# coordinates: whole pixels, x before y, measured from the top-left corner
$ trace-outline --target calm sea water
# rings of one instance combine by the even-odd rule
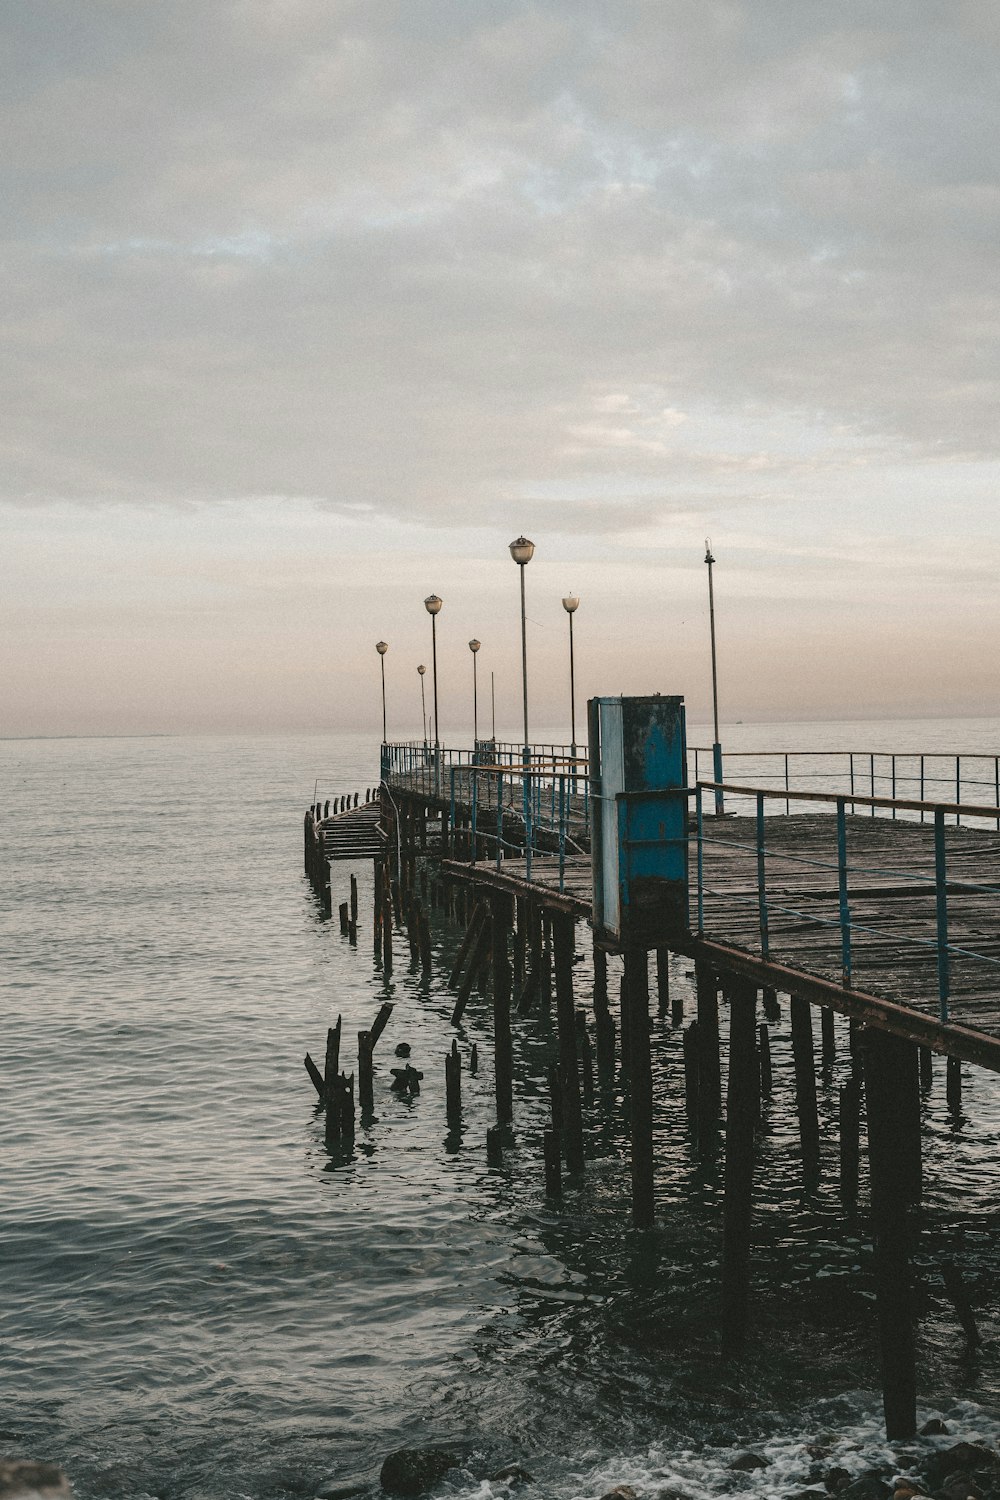
[[[624,1480],[651,1492],[779,1494],[803,1486],[811,1465],[802,1443],[825,1433],[834,1458],[860,1469],[881,1451],[867,1239],[836,1196],[833,1121],[845,1047],[821,1091],[827,1170],[818,1193],[804,1193],[796,1142],[786,1018],[774,1035],[775,1099],[767,1111],[756,1205],[753,1340],[740,1366],[722,1368],[717,1347],[720,1182],[718,1164],[698,1162],[684,1122],[679,1032],[655,1023],[659,1227],[648,1237],[630,1231],[621,1102],[589,1113],[587,1176],[556,1211],[544,1202],[539,1154],[550,1038],[538,1016],[516,1021],[517,1141],[502,1171],[487,1169],[484,1145],[492,1098],[490,1006],[474,997],[460,1041],[479,1044],[480,1075],[465,1080],[465,1121],[457,1138],[445,1126],[443,1058],[453,1036],[445,977],[462,931],[440,916],[434,920],[435,977],[426,985],[400,962],[388,987],[371,958],[370,870],[360,869],[362,930],[356,951],[321,914],[301,872],[301,821],[319,775],[321,796],[371,785],[378,765],[375,741],[346,736],[1,742],[0,925],[5,997],[0,1090],[0,1340],[0,1449],[62,1462],[82,1497],[314,1496],[325,1482],[371,1481],[387,1451],[409,1441],[462,1442],[467,1466],[444,1489],[485,1500],[506,1491],[483,1476],[512,1459],[533,1471],[545,1495],[591,1497]],[[920,1389],[926,1410],[950,1415],[957,1431],[1000,1439],[1000,1327],[994,1302],[1000,1221],[1000,1089],[990,1076],[969,1074],[961,1129],[948,1118],[940,1073],[925,1107],[928,1176],[921,1255]],[[322,1054],[327,1024],[343,1013],[346,1055],[385,997],[396,1002],[376,1074],[376,1117],[346,1159],[330,1160],[301,1056]],[[996,750],[1000,722],[739,726],[726,733],[730,746]],[[934,1264],[944,1249],[957,1253],[974,1281],[985,1345],[970,1357],[941,1294]],[[392,1046],[406,1040],[426,1078],[420,1098],[404,1103],[387,1091]],[[773,1462],[760,1476],[726,1473],[734,1446],[760,1444]],[[671,981],[690,994],[683,961]],[[334,871],[345,899],[349,868]],[[587,957],[576,970],[586,998]]]

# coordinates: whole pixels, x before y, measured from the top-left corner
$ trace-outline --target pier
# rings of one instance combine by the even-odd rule
[[[471,749],[385,743],[379,792],[310,807],[305,824],[306,870],[331,916],[329,865],[338,858],[371,859],[375,867],[375,952],[390,973],[395,930],[419,965],[430,963],[422,900],[436,899],[467,924],[451,976],[457,1027],[475,986],[492,993],[497,1123],[484,1147],[495,1164],[518,1117],[510,1028],[535,1007],[551,1007],[554,1037],[551,1127],[544,1140],[546,1191],[557,1202],[564,1180],[586,1171],[582,1114],[595,1106],[595,1080],[619,1079],[628,1113],[632,1223],[642,1232],[656,1224],[650,1025],[651,1004],[683,1031],[684,1074],[676,1079],[699,1150],[725,1157],[720,1333],[723,1356],[738,1358],[752,1324],[754,1134],[771,1082],[768,1027],[786,1006],[791,1026],[804,1183],[820,1169],[816,1074],[833,1056],[835,1012],[848,1019],[850,1075],[839,1096],[840,1191],[847,1211],[856,1207],[865,1136],[887,1435],[902,1440],[916,1431],[913,1264],[922,1181],[921,1096],[930,1084],[933,1054],[944,1057],[948,1106],[959,1113],[964,1065],[1000,1071],[1000,759],[980,755],[754,752],[726,757],[724,776],[711,749],[688,748],[679,698],[593,700],[588,754],[561,745],[519,746],[484,740]],[[690,962],[696,996],[692,1015],[669,989],[671,954]],[[942,1270],[966,1338],[976,1333],[958,1267]],[[593,987],[578,995],[573,960],[582,939],[591,945]],[[448,1071],[448,1119],[460,1112],[461,1068],[456,1052]],[[608,985],[608,957],[623,965],[620,997]]]

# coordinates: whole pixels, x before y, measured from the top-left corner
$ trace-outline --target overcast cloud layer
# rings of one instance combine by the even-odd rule
[[[639,579],[711,530],[734,566],[731,600],[768,594],[783,560],[817,573],[810,597],[864,602],[880,584],[872,549],[910,557],[913,596],[897,601],[900,634],[974,562],[993,574],[992,520],[1000,443],[999,9],[995,4],[704,0],[512,3],[319,0],[41,0],[5,7],[3,118],[4,289],[0,495],[7,506],[39,508],[31,547],[80,557],[73,507],[100,507],[109,558],[125,546],[121,508],[310,508],[319,520],[305,545],[391,555],[401,524],[438,528],[438,577],[414,579],[413,604],[523,529],[588,569],[614,556],[619,603],[644,592]],[[98,568],[77,620],[60,618],[25,562],[13,569],[11,628],[24,651],[43,637],[65,653],[109,582]],[[942,608],[959,638],[979,640],[998,623],[995,599],[975,588],[975,621]],[[388,633],[391,608],[376,583],[348,618],[367,635]],[[974,649],[957,702],[991,713]],[[17,730],[59,727],[58,714],[18,697]],[[933,681],[915,692],[912,671],[895,706],[923,710],[941,704]],[[202,713],[179,696],[176,723],[244,723],[240,715]],[[765,707],[793,715],[805,699],[769,685]],[[197,571],[198,531],[163,541]],[[619,624],[619,644],[653,628],[646,616]],[[821,610],[811,623],[833,641],[844,624]],[[176,598],[162,581],[146,603],[172,609]],[[267,700],[279,678],[263,670],[254,692]],[[231,621],[246,637],[249,597]]]

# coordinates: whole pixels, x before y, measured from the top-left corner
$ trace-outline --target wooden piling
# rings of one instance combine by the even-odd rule
[[[577,1009],[576,1014],[577,1047],[580,1060],[584,1103],[588,1105],[592,1103],[594,1094],[594,1079],[593,1056],[587,1027],[586,1014],[583,1009]]]
[[[418,920],[418,936],[421,973],[423,978],[429,977],[432,969],[432,950],[430,925],[427,913],[420,908]]]
[[[668,1013],[670,1006],[669,949],[665,947],[656,948],[657,1009],[657,1015],[664,1018]]]
[[[760,1100],[755,1048],[756,988],[747,981],[735,978],[730,991],[729,1067],[726,1106],[726,1131],[722,1287],[722,1351],[727,1358],[737,1355],[744,1345],[748,1320],[752,1203],[752,1185],[755,1145],[755,1128]]]
[[[697,1033],[699,1024],[695,1020],[683,1032],[683,1054],[685,1081],[685,1104],[690,1127],[696,1132],[700,1122],[699,1093],[699,1078],[700,1045]]]
[[[562,1194],[560,1136],[556,1130],[546,1130],[543,1139],[546,1196],[555,1199],[561,1198]]]
[[[446,1111],[449,1124],[454,1125],[460,1121],[462,1109],[461,1088],[461,1058],[457,1041],[453,1039],[450,1051],[445,1058],[446,1098]]]
[[[614,1081],[615,1029],[608,1002],[607,967],[607,956],[603,949],[595,946],[593,950],[594,985],[593,994],[598,1072],[603,1086],[610,1086]]]
[[[777,989],[766,985],[762,990],[762,1001],[765,1018],[770,1024],[780,1021],[781,1014]]]
[[[962,1082],[961,1063],[960,1059],[949,1055],[947,1059],[946,1070],[946,1099],[948,1107],[956,1117],[960,1115],[962,1107]]]
[[[860,1150],[860,1113],[861,1087],[859,1078],[853,1074],[839,1090],[839,1133],[840,1193],[845,1204],[852,1205],[857,1202],[859,1182]]]
[[[931,1048],[920,1046],[919,1051],[919,1067],[920,1087],[922,1092],[927,1093],[931,1091],[933,1083],[933,1054]]]
[[[472,946],[486,917],[486,907],[484,903],[477,905],[460,944],[458,952],[447,982],[449,989],[455,989],[465,966]]]
[[[503,1167],[503,1132],[501,1127],[498,1125],[487,1128],[486,1139],[488,1165],[496,1167]]]
[[[552,933],[554,954],[556,1011],[563,1112],[563,1149],[568,1172],[572,1175],[583,1170],[584,1159],[582,1115],[575,1029],[575,1013],[573,987],[573,948],[574,944],[573,917],[557,912],[552,918]]]
[[[497,892],[490,897],[493,980],[493,1005],[495,1060],[495,1090],[498,1124],[509,1124],[513,1119],[513,1056],[511,1030],[511,1005],[512,977],[508,951],[511,899],[505,893]],[[490,930],[484,925],[484,933]]]
[[[909,1204],[898,1162],[905,1153],[903,1142],[905,1110],[901,1110],[897,1086],[899,1058],[898,1039],[871,1026],[864,1031],[863,1058],[867,1111],[875,1285],[886,1430],[889,1441],[909,1440],[916,1434],[916,1373],[910,1247]]]
[[[350,878],[350,893],[349,900],[350,922],[353,926],[357,927],[358,915],[358,886],[356,874],[351,873]]]
[[[940,1264],[945,1291],[954,1307],[960,1324],[971,1348],[978,1347],[982,1342],[976,1322],[970,1298],[961,1273],[956,1263],[950,1259],[943,1259]]]
[[[362,1114],[374,1112],[373,1072],[373,1046],[371,1032],[366,1030],[358,1032],[358,1101]]]
[[[347,936],[349,933],[350,928],[348,903],[340,903],[338,910],[341,934]]]
[[[631,1147],[632,1208],[633,1223],[638,1228],[651,1228],[654,1221],[653,1103],[649,1024],[648,958],[645,950],[629,946],[624,952],[625,984],[623,999],[628,1018],[629,1054],[629,1092]]]
[[[768,1025],[762,1022],[758,1027],[758,1042],[760,1089],[761,1098],[770,1098],[772,1093],[773,1079]]]
[[[321,1102],[325,1102],[325,1086],[323,1076],[307,1051],[304,1060],[305,1068],[315,1088]]]
[[[489,907],[484,905],[483,916],[467,954],[464,974],[461,979],[452,1016],[452,1024],[456,1026],[460,1024],[473,987],[491,946],[491,923],[489,913]]]
[[[794,994],[790,999],[791,1032],[795,1077],[795,1092],[803,1165],[806,1175],[811,1177],[818,1173],[820,1162],[820,1144],[811,1012],[809,1002]]]
[[[696,961],[695,969],[698,1028],[696,1033],[699,1049],[699,1085],[698,1090],[699,1112],[699,1138],[707,1142],[721,1115],[721,1073],[719,1051],[719,1026],[717,980],[714,971],[702,961]]]
[[[836,1054],[834,1015],[832,1010],[828,1007],[822,1007],[820,1012],[821,1018],[821,1061],[824,1069],[832,1067],[835,1062]]]
[[[336,1081],[339,1074],[339,1058],[342,1027],[342,1018],[339,1014],[334,1027],[328,1029],[324,1068],[324,1085],[326,1092],[328,1112],[330,1105],[330,1096],[335,1090]]]

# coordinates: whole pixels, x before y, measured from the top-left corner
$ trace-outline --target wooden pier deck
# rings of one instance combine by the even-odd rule
[[[850,984],[844,982],[834,818],[823,814],[790,814],[767,819],[766,854],[767,952],[762,946],[754,819],[705,820],[702,927],[698,930],[694,881],[689,932],[669,937],[672,949],[740,972],[764,985],[798,994],[970,1062],[1000,1071],[1000,836],[994,830],[949,826],[945,831],[949,878],[950,1003],[948,1022],[939,1017],[934,830],[930,824],[857,815],[847,818],[852,962]],[[592,875],[589,855],[565,859],[561,884],[558,858],[535,853],[528,880],[527,860],[445,861],[449,875],[524,896],[587,921],[592,919]]]

